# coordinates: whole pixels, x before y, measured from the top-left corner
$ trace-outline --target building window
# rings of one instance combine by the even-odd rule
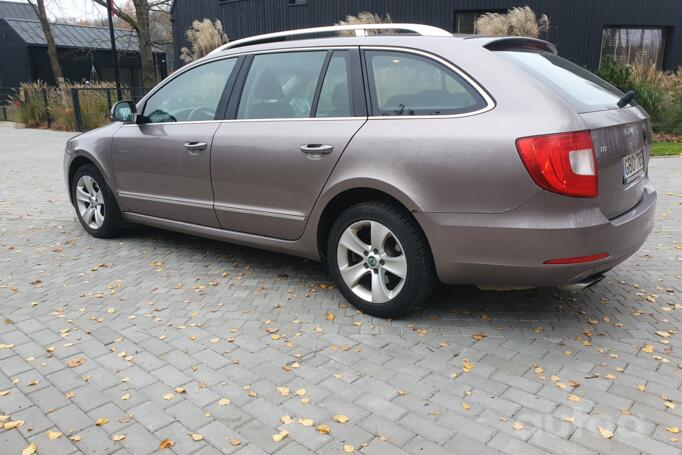
[[[660,68],[663,62],[665,39],[665,29],[661,28],[622,28],[611,27],[603,29],[603,33],[601,49],[601,59],[609,56],[613,57],[618,63],[625,64],[632,64],[641,63],[648,66],[653,65]]]
[[[463,11],[455,13],[455,21],[454,32],[460,34],[476,34],[475,25],[476,21],[480,16],[490,12],[491,13],[504,13],[504,10],[477,10],[473,11]]]

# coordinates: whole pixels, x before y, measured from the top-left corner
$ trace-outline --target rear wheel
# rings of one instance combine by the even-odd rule
[[[362,203],[351,207],[342,213],[333,225],[328,243],[328,259],[330,271],[341,292],[353,305],[365,313],[380,317],[399,317],[422,303],[432,294],[436,281],[432,256],[425,237],[415,220],[403,207],[392,203],[378,201]]]
[[[88,233],[97,238],[112,238],[118,233],[122,222],[118,206],[111,192],[99,171],[93,164],[82,165],[76,172],[72,182],[73,200],[79,220]]]

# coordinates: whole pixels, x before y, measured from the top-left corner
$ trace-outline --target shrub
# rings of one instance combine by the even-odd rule
[[[187,41],[191,44],[191,49],[186,47],[181,48],[180,59],[187,63],[194,61],[206,55],[220,46],[227,43],[229,40],[223,30],[221,21],[217,20],[214,22],[206,18],[201,21],[196,20],[192,22],[192,27],[185,33]]]
[[[16,107],[19,121],[29,127],[38,127],[46,125],[48,112],[45,102],[45,96],[50,89],[49,86],[39,79],[38,81],[27,83],[21,83],[19,93],[10,97],[10,104]]]
[[[541,33],[548,33],[550,24],[548,16],[543,14],[538,18],[533,10],[529,6],[523,7],[515,7],[508,10],[506,14],[492,13],[487,13],[481,16],[476,20],[475,27],[476,33],[492,36],[520,36],[538,38]]]

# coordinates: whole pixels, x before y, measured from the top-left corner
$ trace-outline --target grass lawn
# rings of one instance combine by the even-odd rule
[[[652,156],[667,156],[678,155],[682,154],[682,142],[657,142],[652,145],[651,152]]]

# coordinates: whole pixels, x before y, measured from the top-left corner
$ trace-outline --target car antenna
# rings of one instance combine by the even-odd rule
[[[631,102],[634,98],[636,94],[634,90],[629,90],[617,103],[618,108],[622,108],[631,103]]]

